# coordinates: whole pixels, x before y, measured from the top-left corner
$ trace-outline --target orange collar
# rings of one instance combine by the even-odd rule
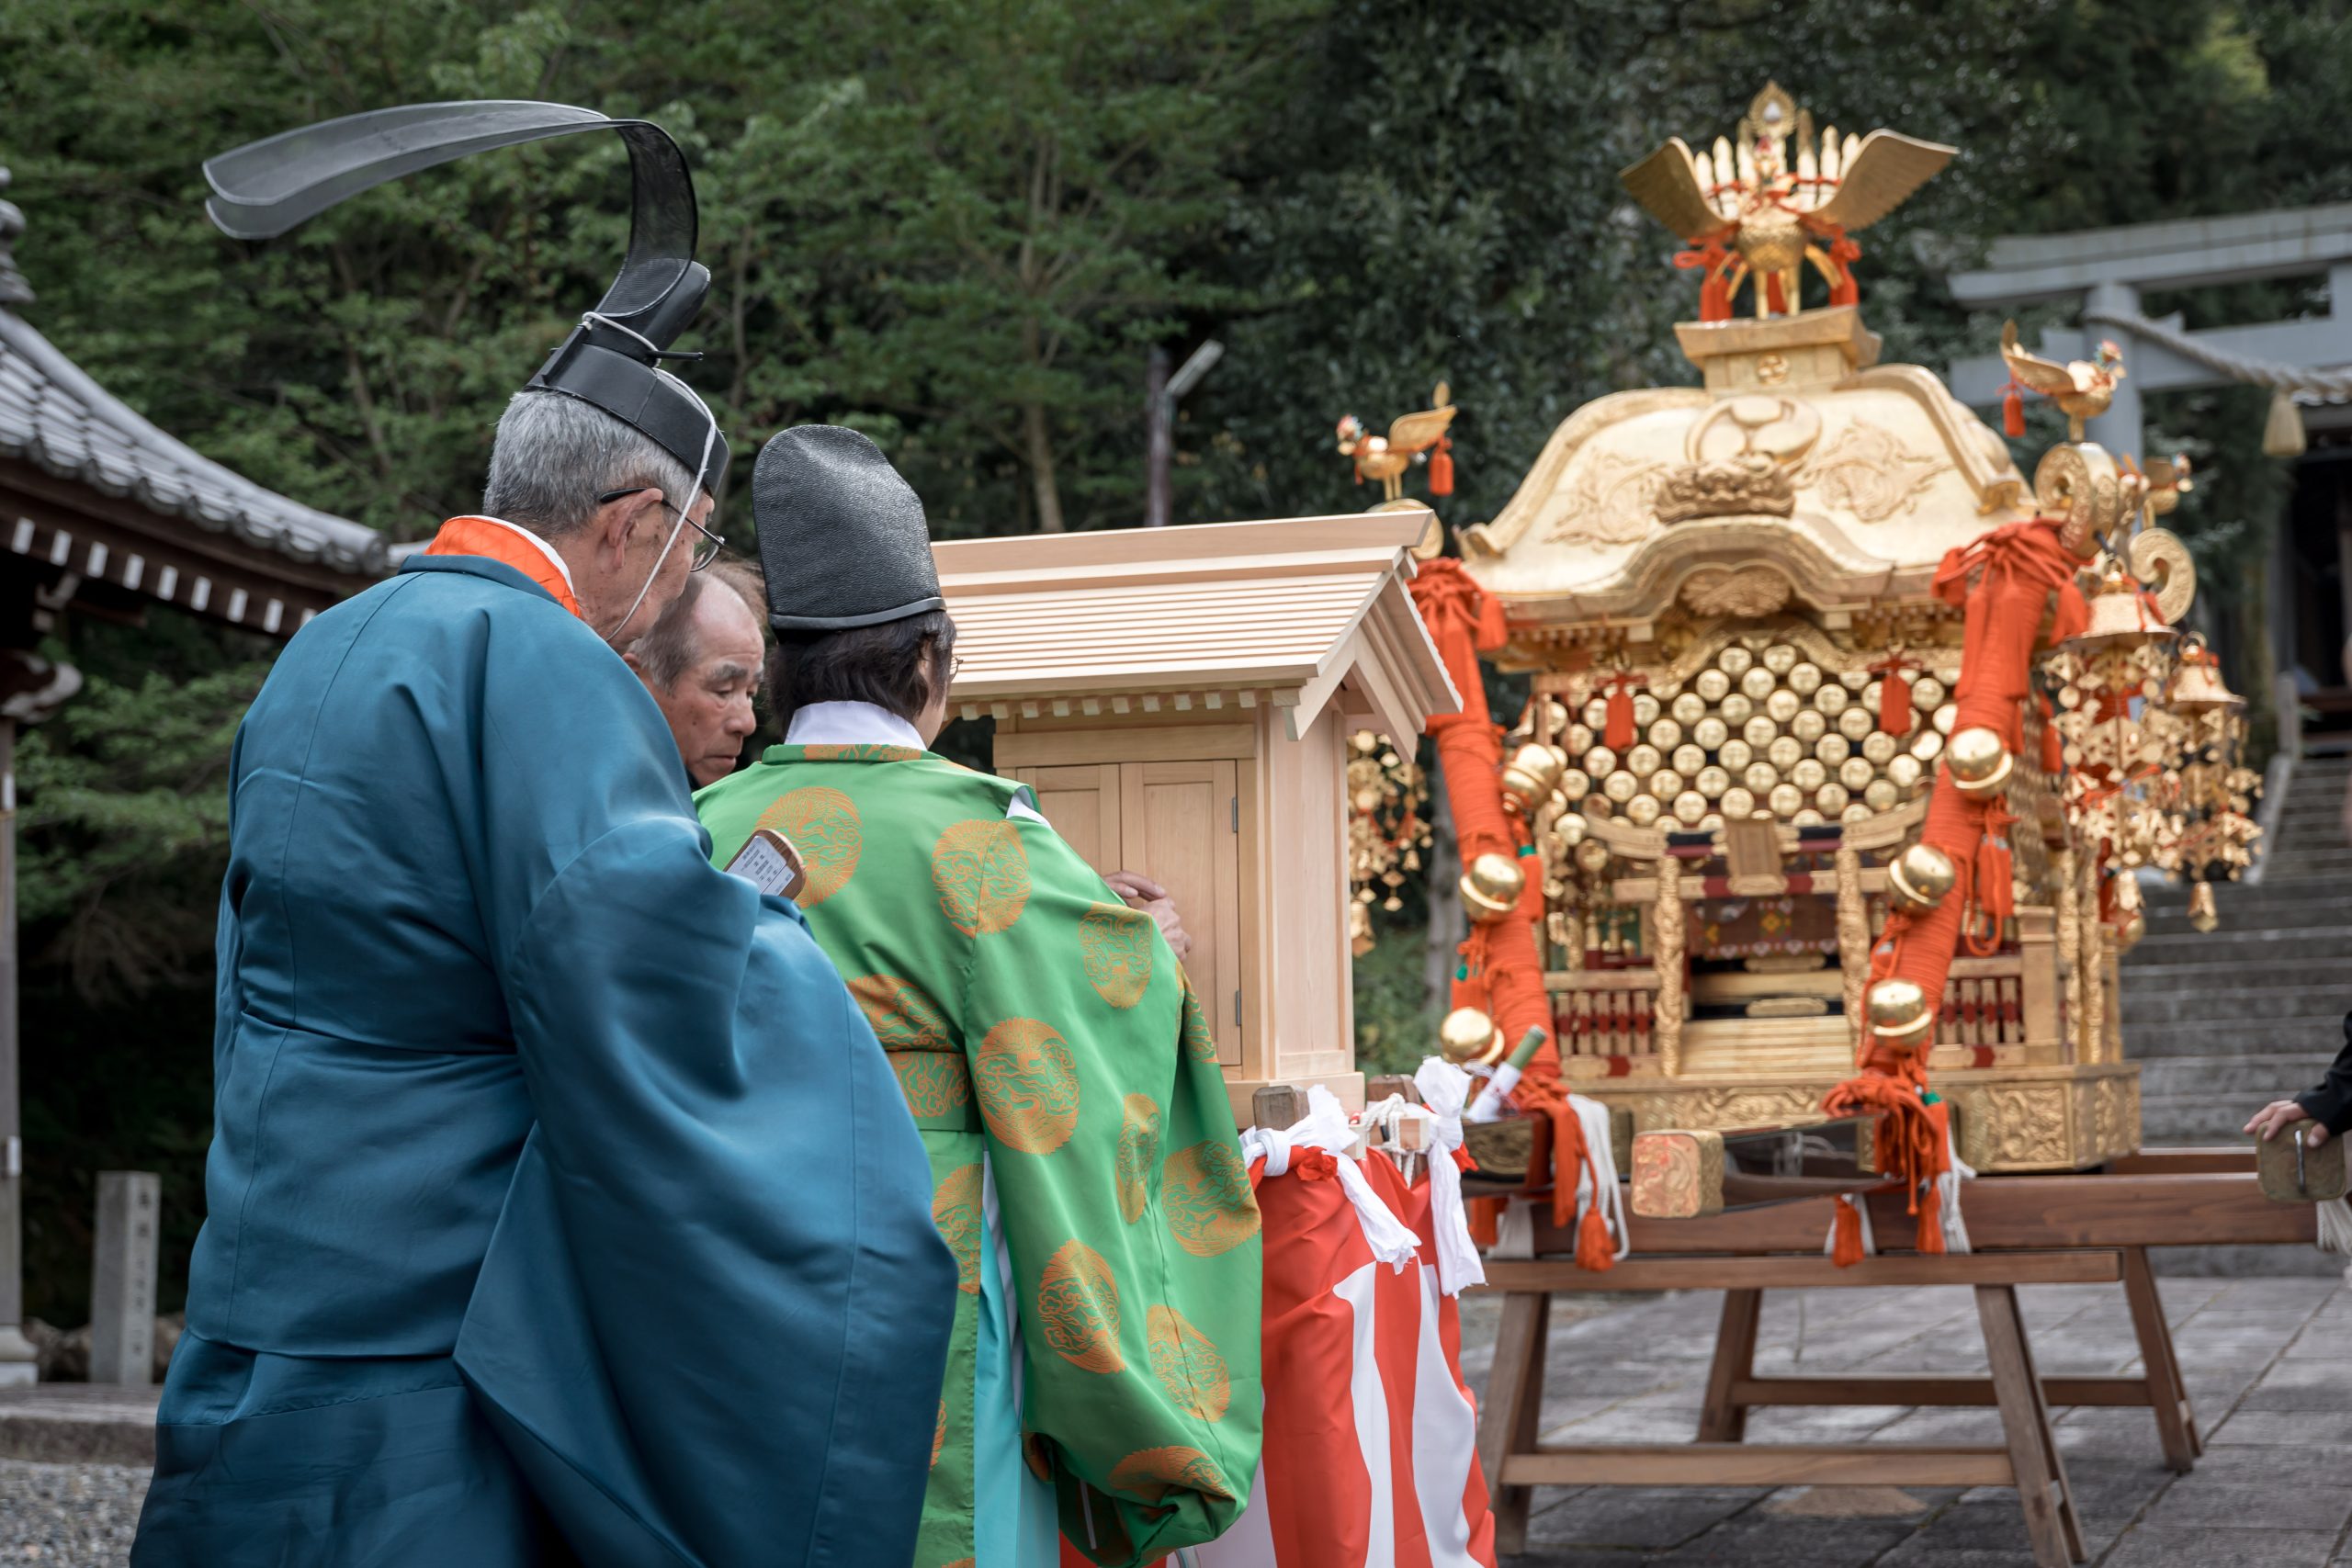
[[[581,606],[559,560],[550,548],[514,525],[481,515],[463,515],[446,521],[424,553],[429,556],[470,556],[489,558],[513,568],[547,592],[574,616],[582,616]]]

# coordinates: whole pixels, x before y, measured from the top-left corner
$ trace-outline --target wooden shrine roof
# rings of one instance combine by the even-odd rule
[[[1427,529],[1428,513],[1418,511],[936,543],[933,550],[963,663],[950,697],[965,715],[1111,712],[1270,704],[1288,709],[1292,735],[1300,736],[1344,687],[1391,737],[1419,734],[1429,716],[1459,711],[1460,702],[1406,588],[1415,570],[1408,547]]]

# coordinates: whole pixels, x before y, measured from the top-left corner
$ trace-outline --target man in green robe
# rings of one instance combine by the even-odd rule
[[[914,1568],[1035,1568],[1056,1562],[1055,1529],[1098,1564],[1142,1564],[1219,1534],[1241,1511],[1260,1454],[1260,1226],[1205,1018],[1151,915],[1129,908],[1038,815],[1025,787],[956,765],[926,750],[944,721],[954,632],[939,594],[920,502],[869,440],[845,429],[802,426],[775,436],[758,460],[753,501],[778,647],[769,671],[770,700],[787,741],[696,797],[721,863],[763,827],[791,840],[807,865],[800,907],[882,1041],[930,1153],[935,1221],[957,1258],[960,1291]]]

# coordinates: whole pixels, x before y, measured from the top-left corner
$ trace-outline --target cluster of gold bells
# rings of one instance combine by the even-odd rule
[[[2054,724],[2063,743],[2064,813],[2083,842],[2105,846],[2109,863],[2120,868],[2118,940],[2126,948],[2144,931],[2133,874],[2145,865],[2192,882],[2190,920],[2197,930],[2211,931],[2218,922],[2211,883],[2235,879],[2249,863],[2259,829],[2251,815],[2261,777],[2242,763],[2245,702],[2226,685],[2216,658],[2195,634],[2181,634],[2153,612],[2137,579],[2112,567],[2091,601],[2089,627],[2045,658],[2044,671],[2056,687]]]
[[[1550,698],[1549,727],[1572,761],[1558,784],[1566,795],[1644,828],[1710,832],[1763,810],[1793,826],[1859,820],[1900,806],[1924,790],[1956,720],[1957,707],[1947,697],[1957,670],[1926,672],[1909,682],[1914,719],[1905,734],[1891,733],[1881,722],[1883,681],[1867,670],[1825,671],[1791,643],[1760,639],[1729,641],[1703,669],[1678,684],[1632,696],[1634,741],[1621,753],[1602,743],[1606,704],[1596,696],[1576,712]]]
[[[1351,892],[1350,920],[1352,952],[1361,958],[1376,944],[1370,911],[1375,903],[1391,914],[1403,907],[1399,892],[1408,874],[1419,870],[1431,840],[1427,774],[1411,757],[1369,729],[1354,734],[1346,771],[1348,796],[1347,839]]]

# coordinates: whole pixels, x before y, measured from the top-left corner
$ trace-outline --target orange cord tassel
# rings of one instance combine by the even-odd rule
[[[1611,750],[1622,753],[1633,744],[1634,734],[1634,714],[1633,698],[1629,689],[1620,684],[1607,698],[1603,744]]]
[[[2003,427],[2005,434],[2011,438],[2021,438],[2026,433],[2026,427],[2021,393],[2013,384],[2007,391],[2003,400]]]
[[[1834,1267],[1840,1269],[1849,1268],[1862,1260],[1864,1255],[1860,1218],[1857,1205],[1861,1200],[1848,1201],[1841,1199],[1836,1201],[1833,1221],[1833,1241],[1831,1257]]]
[[[1575,1257],[1577,1267],[1586,1270],[1598,1271],[1613,1268],[1615,1261],[1613,1246],[1597,1193],[1579,1224]]]
[[[1429,491],[1433,497],[1447,497],[1454,492],[1454,467],[1450,452],[1450,439],[1441,436],[1430,463]]]
[[[1898,666],[1888,670],[1883,678],[1879,715],[1879,729],[1897,737],[1907,735],[1912,726],[1912,705],[1910,682],[1903,669]]]

